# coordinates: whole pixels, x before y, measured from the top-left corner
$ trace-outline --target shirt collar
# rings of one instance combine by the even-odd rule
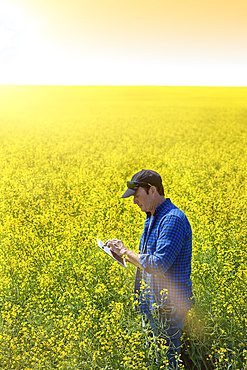
[[[168,198],[166,198],[161,204],[157,206],[153,215],[154,216],[155,216],[165,210],[169,211],[170,210],[171,200]],[[151,217],[151,213],[149,212],[147,212],[147,218],[150,218]]]

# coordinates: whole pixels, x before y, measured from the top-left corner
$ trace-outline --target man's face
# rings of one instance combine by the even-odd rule
[[[142,212],[151,212],[152,214],[154,204],[153,197],[149,194],[146,193],[145,189],[144,189],[141,187],[139,187],[136,191],[133,196],[134,198],[134,204],[137,204],[140,208]],[[148,192],[150,193],[150,191]]]

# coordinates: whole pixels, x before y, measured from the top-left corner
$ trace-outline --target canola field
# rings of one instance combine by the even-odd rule
[[[82,369],[155,369],[155,347],[146,345],[147,333],[143,331],[140,316],[133,311],[134,265],[124,269],[99,250],[96,244],[97,235],[103,241],[112,238],[122,239],[126,246],[137,251],[145,216],[133,202],[133,198],[121,199],[127,182],[134,173],[142,169],[153,169],[162,175],[166,196],[187,214],[193,229],[192,281],[196,304],[187,318],[183,338],[182,369],[220,369],[247,370],[247,268],[246,262],[247,222],[246,170],[247,118],[247,88],[157,87],[58,87],[32,86],[0,86],[0,369],[36,370],[41,369],[77,370]]]

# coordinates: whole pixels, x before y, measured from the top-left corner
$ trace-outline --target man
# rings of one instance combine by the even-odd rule
[[[120,256],[126,256],[126,260],[137,266],[137,270],[135,282],[135,294],[140,312],[145,314],[153,332],[158,349],[165,343],[167,350],[167,360],[169,364],[169,369],[177,369],[181,352],[181,338],[186,314],[194,303],[191,280],[192,234],[191,227],[185,214],[164,197],[164,191],[161,177],[157,172],[150,170],[142,170],[134,175],[127,183],[128,188],[122,196],[122,198],[133,196],[135,204],[139,206],[142,212],[146,212],[147,215],[138,253],[126,248],[121,240],[113,239],[106,242],[109,247]]]

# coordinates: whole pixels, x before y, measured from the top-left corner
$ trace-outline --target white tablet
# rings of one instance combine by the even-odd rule
[[[115,260],[122,266],[126,268],[127,268],[127,265],[124,259],[117,254],[113,251],[107,246],[105,246],[103,242],[99,239],[97,237],[97,243],[100,248],[101,249],[105,252]]]

